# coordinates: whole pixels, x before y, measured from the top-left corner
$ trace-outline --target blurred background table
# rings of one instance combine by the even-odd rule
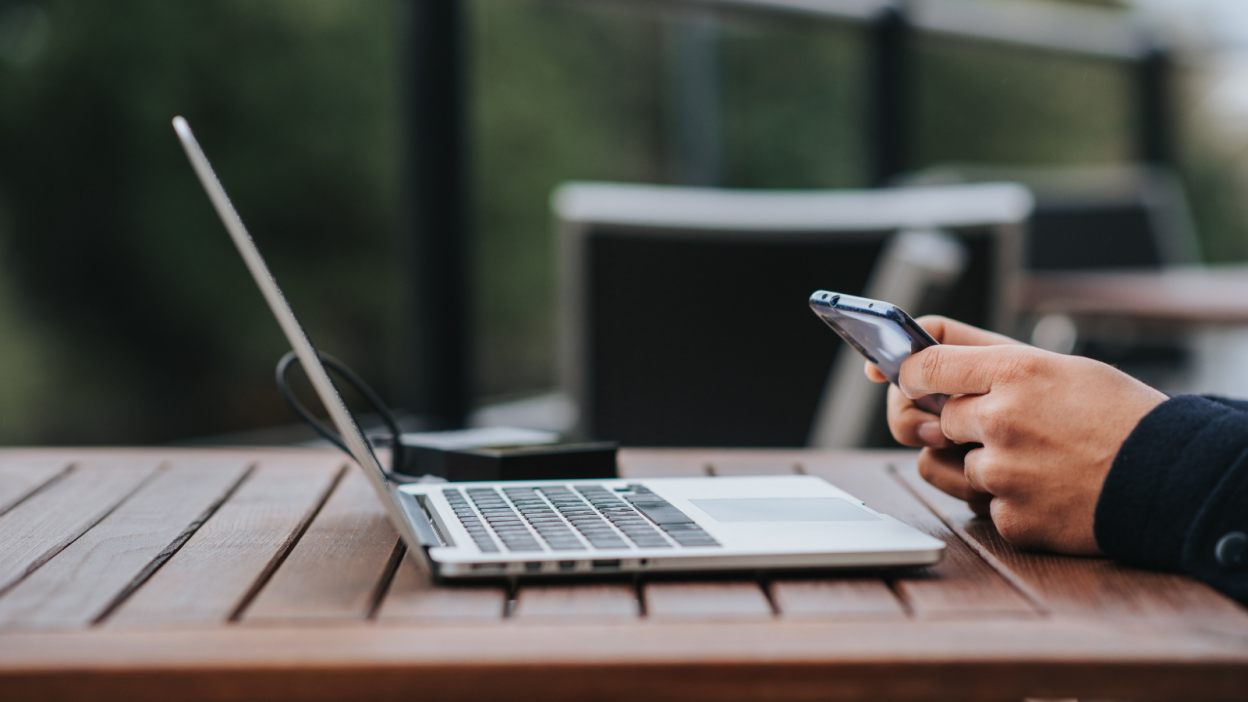
[[[1180,266],[1158,269],[1114,271],[1034,272],[1027,274],[1024,307],[1034,314],[1061,313],[1076,316],[1196,325],[1248,325],[1248,267],[1240,265],[1219,266]]]
[[[361,474],[336,452],[292,449],[36,449],[0,451],[0,686],[7,702],[32,699],[442,699],[925,699],[994,700],[1067,697],[1144,700],[1248,699],[1248,611],[1189,578],[1124,568],[1106,560],[1021,552],[1004,543],[991,525],[917,479],[911,452],[628,450],[620,454],[625,477],[799,473],[818,475],[949,544],[943,562],[930,568],[900,571],[506,585],[436,586],[419,578]]]

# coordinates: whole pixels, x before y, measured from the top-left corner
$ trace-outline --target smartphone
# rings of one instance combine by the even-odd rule
[[[812,294],[809,301],[812,310],[846,342],[877,367],[893,384],[897,384],[902,363],[911,355],[938,343],[903,310],[887,302],[821,290]],[[922,409],[936,415],[940,414],[948,396],[936,394],[916,399],[915,404]]]

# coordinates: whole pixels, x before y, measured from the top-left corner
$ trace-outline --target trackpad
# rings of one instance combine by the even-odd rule
[[[720,522],[790,522],[813,521],[878,521],[878,517],[844,500],[837,498],[734,498],[730,499],[695,499],[689,501]]]

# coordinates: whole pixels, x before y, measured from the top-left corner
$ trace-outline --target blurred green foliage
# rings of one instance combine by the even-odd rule
[[[37,50],[0,65],[0,224],[3,233],[4,349],[17,357],[0,367],[0,440],[8,442],[145,442],[291,421],[272,388],[271,369],[284,343],[191,172],[169,125],[175,113],[187,116],[313,336],[370,376],[387,367],[397,276],[393,263],[397,185],[399,7],[393,2],[356,3],[338,0],[217,0],[198,2],[53,0],[36,4],[9,2],[0,14],[42,12],[45,37]]]
[[[0,442],[107,443],[165,441],[294,421],[272,387],[271,366],[286,347],[173,139],[170,117],[187,116],[315,341],[384,390],[393,386],[404,360],[398,347],[402,186],[404,0],[111,0],[0,0]],[[478,396],[489,397],[548,389],[555,378],[555,246],[547,198],[555,184],[575,178],[669,183],[675,175],[669,107],[674,15],[650,4],[537,0],[469,1],[472,208]],[[952,161],[1010,164],[1108,163],[1132,158],[1131,74],[1120,64],[980,43],[922,38],[914,62],[914,168]],[[854,188],[867,184],[864,29],[848,24],[733,13],[721,21],[721,102],[725,185],[740,187]],[[1235,196],[1217,170],[1194,168],[1198,223],[1219,258],[1246,256],[1242,209],[1224,206]]]

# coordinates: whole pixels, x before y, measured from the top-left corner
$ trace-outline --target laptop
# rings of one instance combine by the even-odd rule
[[[177,116],[172,123],[199,179],[354,460],[366,474],[416,565],[434,580],[569,576],[623,573],[890,567],[932,564],[940,560],[945,543],[879,512],[820,478],[802,475],[782,476],[391,484],[371,447],[326,372],[313,347],[216,176],[185,119]]]

